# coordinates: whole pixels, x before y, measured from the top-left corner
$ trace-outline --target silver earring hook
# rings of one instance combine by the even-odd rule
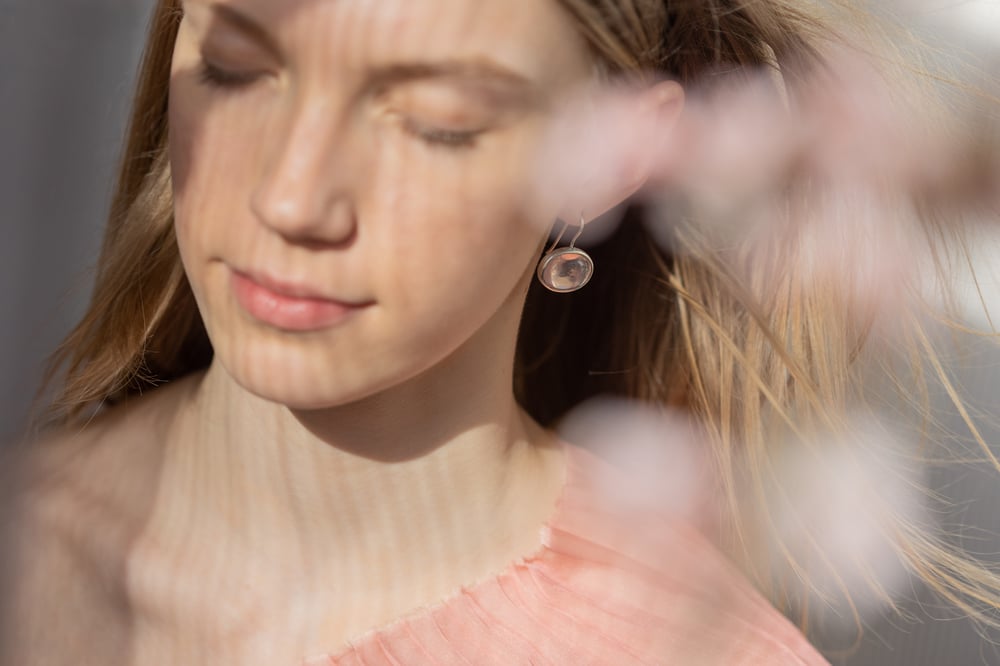
[[[580,222],[579,229],[571,241],[569,247],[575,249],[577,240],[579,239],[583,232],[586,224],[586,221],[583,213],[581,211],[580,218]]]
[[[575,248],[578,240],[583,233],[586,222],[584,214],[581,211],[579,229],[574,236],[570,243],[569,248]],[[562,239],[566,231],[570,225],[564,221],[560,232],[556,238],[546,251],[545,254],[551,253]]]

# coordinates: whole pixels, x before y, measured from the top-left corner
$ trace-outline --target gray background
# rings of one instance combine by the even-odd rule
[[[43,360],[82,313],[87,300],[136,69],[151,0],[0,0],[0,221],[4,233],[0,245],[0,401],[0,441],[10,441],[21,426],[38,381]],[[854,657],[834,663],[865,665],[1000,664],[1000,657],[963,622],[937,622],[905,626],[902,622],[873,621],[870,634]],[[961,477],[963,482],[953,489],[954,498],[979,497],[981,505],[965,518],[996,531],[997,481],[994,475],[959,469],[940,476],[942,484]],[[983,406],[996,408],[998,356],[995,351],[983,351],[977,367],[966,371],[962,380],[975,394],[985,397]],[[994,248],[982,251],[983,266],[996,266]],[[997,431],[986,432],[991,442],[1000,440]]]
[[[153,3],[147,0],[0,0],[0,221],[3,231],[0,252],[0,395],[0,435],[8,440],[19,427],[36,388],[44,359],[81,314],[89,294],[92,267],[96,259],[147,15]]]

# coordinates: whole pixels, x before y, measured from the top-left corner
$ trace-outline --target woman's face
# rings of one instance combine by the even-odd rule
[[[170,144],[177,233],[184,265],[219,360],[241,385],[263,397],[300,409],[333,406],[363,398],[426,372],[475,339],[514,332],[537,253],[554,215],[532,194],[532,158],[558,99],[589,78],[592,67],[581,39],[554,0],[184,0],[185,15],[176,44],[170,96]]]

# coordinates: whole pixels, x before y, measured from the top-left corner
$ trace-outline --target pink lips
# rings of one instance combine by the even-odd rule
[[[314,331],[334,326],[369,304],[349,304],[321,297],[308,288],[278,283],[264,276],[251,276],[234,270],[231,274],[232,288],[237,301],[255,319],[279,329],[291,331]]]

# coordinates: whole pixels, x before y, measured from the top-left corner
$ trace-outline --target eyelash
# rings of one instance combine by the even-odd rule
[[[409,134],[421,140],[430,147],[437,148],[447,148],[455,150],[469,149],[476,145],[476,140],[483,130],[465,131],[458,131],[435,128],[427,128],[421,127],[407,119],[403,124],[404,130]],[[257,80],[258,75],[229,72],[214,65],[203,59],[200,64],[198,75],[199,82],[207,86],[224,90],[235,91],[241,90],[250,86]]]
[[[206,60],[202,60],[200,64],[198,77],[200,82],[205,85],[218,88],[233,90],[245,88],[253,83],[257,80],[258,76],[254,74],[237,73],[224,70],[213,65]]]
[[[458,131],[434,128],[423,128],[406,119],[403,124],[404,130],[409,134],[423,141],[430,146],[436,148],[449,148],[455,150],[469,149],[475,147],[477,138],[482,132],[481,130],[473,131]]]

